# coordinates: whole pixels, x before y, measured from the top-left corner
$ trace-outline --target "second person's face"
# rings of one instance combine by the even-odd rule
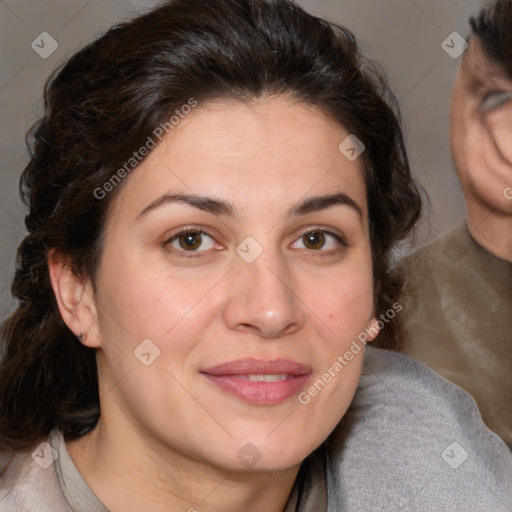
[[[454,161],[466,200],[480,202],[491,212],[512,213],[512,81],[506,74],[504,70],[485,53],[478,39],[473,37],[465,54],[454,83],[451,104],[451,142]]]

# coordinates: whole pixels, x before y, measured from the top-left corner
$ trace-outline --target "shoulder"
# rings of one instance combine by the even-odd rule
[[[37,446],[33,451],[16,453],[9,457],[5,456],[0,458],[0,512],[17,512],[21,511],[40,512],[72,512],[61,492],[54,465],[56,454],[50,443],[45,441]]]
[[[504,443],[483,424],[474,400],[464,391],[409,357],[385,350],[367,347],[362,378],[351,407],[328,441],[330,457],[329,466],[329,487],[336,507],[345,511],[368,510],[415,510],[419,511],[468,510],[508,510],[512,501],[512,455]]]
[[[447,231],[441,234],[425,245],[421,247],[414,252],[402,258],[397,265],[400,270],[407,272],[418,269],[438,266],[440,262],[447,262],[456,260],[459,256],[465,252],[466,246],[470,241],[469,234],[465,220],[461,220],[457,224]]]
[[[474,282],[475,271],[467,261],[466,255],[472,248],[474,243],[470,236],[465,220],[455,226],[415,252],[401,259],[397,265],[397,270],[404,279],[404,285],[399,298],[403,311],[398,321],[401,341],[404,347],[420,343],[427,332],[429,339],[434,338],[438,342],[443,341],[442,335],[451,329],[446,325],[450,320],[459,321],[454,311],[448,318],[446,311],[448,307],[466,308],[469,296],[479,298],[479,292]]]

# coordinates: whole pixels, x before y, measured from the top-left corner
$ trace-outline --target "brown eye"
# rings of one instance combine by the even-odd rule
[[[192,250],[196,249],[201,245],[202,241],[202,234],[199,232],[189,232],[184,234],[179,235],[178,239],[180,247],[186,250]]]
[[[327,255],[336,253],[341,251],[348,246],[344,238],[340,235],[321,229],[317,229],[305,232],[292,244],[292,248],[297,249],[315,251],[320,254]]]
[[[318,250],[324,247],[325,243],[325,233],[318,231],[313,231],[304,234],[302,238],[304,244],[306,248],[311,249]]]
[[[195,252],[201,253],[206,251],[215,247],[215,240],[208,234],[202,231],[190,230],[186,230],[175,235],[164,243],[164,246],[170,246],[176,251],[183,253],[186,252],[190,253]]]

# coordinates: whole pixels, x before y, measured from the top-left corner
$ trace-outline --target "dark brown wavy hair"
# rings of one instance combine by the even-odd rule
[[[375,308],[378,315],[386,312],[395,301],[401,284],[390,271],[390,260],[395,244],[407,236],[420,215],[421,203],[416,185],[412,181],[396,102],[379,70],[361,56],[355,39],[350,31],[309,14],[290,0],[172,0],[147,13],[111,28],[106,34],[74,55],[48,81],[44,89],[45,112],[26,138],[32,157],[21,177],[20,193],[29,210],[25,222],[28,233],[19,247],[12,292],[20,303],[13,315],[4,322],[2,330],[3,361],[0,366],[0,451],[29,449],[56,427],[69,439],[79,437],[94,428],[100,413],[95,350],[82,345],[61,319],[48,275],[47,256],[51,248],[58,248],[71,257],[74,274],[88,277],[93,282],[102,247],[102,235],[108,210],[122,183],[100,200],[95,194],[164,121],[193,97],[198,103],[226,97],[248,101],[266,95],[287,95],[316,106],[355,135],[367,146],[362,156],[365,167],[373,266]],[[383,335],[390,347],[394,344],[393,324],[389,322]]]

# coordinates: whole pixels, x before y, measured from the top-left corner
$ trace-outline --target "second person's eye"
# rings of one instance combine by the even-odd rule
[[[512,98],[512,91],[496,91],[486,95],[481,104],[480,109],[483,113],[499,107],[506,103],[506,102]]]

